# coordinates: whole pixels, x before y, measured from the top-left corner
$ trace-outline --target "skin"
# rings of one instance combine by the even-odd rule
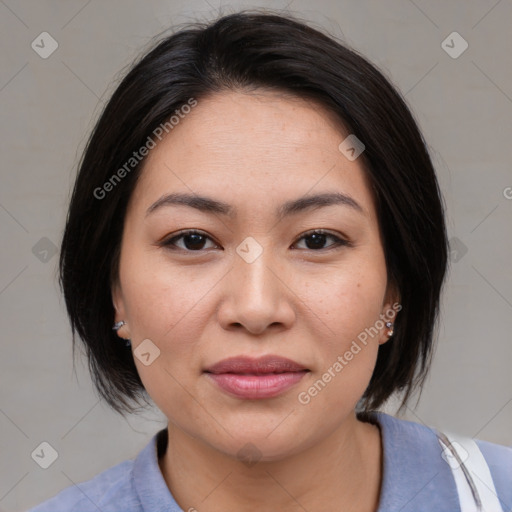
[[[120,337],[131,339],[133,352],[145,338],[157,346],[161,354],[147,367],[134,354],[134,360],[146,390],[168,419],[169,448],[159,462],[165,481],[181,508],[201,512],[233,510],[242,511],[377,511],[382,477],[382,446],[379,427],[357,420],[354,409],[370,380],[380,345],[389,339],[384,327],[306,406],[296,398],[327,371],[365,328],[371,327],[398,298],[388,280],[374,200],[360,158],[350,162],[337,147],[349,133],[318,105],[285,95],[260,90],[256,92],[221,92],[202,100],[148,155],[142,174],[128,205],[121,248],[119,279],[111,291],[117,319],[128,323],[117,332]],[[224,358],[245,354],[255,357],[272,353],[296,360],[311,371],[295,386],[278,397],[260,400],[243,400],[224,393],[202,371]],[[235,218],[203,212],[187,206],[164,206],[146,217],[146,210],[162,195],[172,192],[200,194],[228,203],[238,210]],[[318,193],[335,191],[351,196],[363,211],[339,204],[308,210],[277,220],[274,213],[283,202]],[[248,264],[235,250],[250,235],[264,250],[254,262]],[[337,247],[330,236],[315,246],[303,233],[320,228],[352,244]],[[186,237],[175,241],[175,249],[161,245],[184,228],[204,231],[202,245]],[[236,454],[249,442],[257,448],[259,460],[249,467]]]

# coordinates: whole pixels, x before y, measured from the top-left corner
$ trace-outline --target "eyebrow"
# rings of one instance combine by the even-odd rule
[[[284,203],[277,209],[276,216],[279,219],[306,211],[333,205],[341,205],[346,206],[364,215],[363,207],[351,197],[345,194],[338,192],[330,192],[307,196],[292,200]],[[182,205],[197,209],[202,212],[226,216],[232,218],[236,216],[236,208],[224,202],[207,197],[193,194],[179,193],[173,193],[164,195],[160,198],[147,209],[146,213],[146,217],[157,210],[165,206]]]

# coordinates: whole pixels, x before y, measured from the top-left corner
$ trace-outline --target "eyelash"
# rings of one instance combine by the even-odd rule
[[[299,241],[307,237],[315,234],[322,235],[326,235],[334,239],[336,241],[326,248],[318,249],[301,249],[303,250],[307,250],[315,252],[321,252],[334,249],[341,247],[353,247],[352,243],[329,232],[321,229],[316,229],[305,233],[296,241]],[[185,230],[162,242],[161,245],[171,250],[179,250],[191,253],[201,253],[206,249],[192,250],[175,246],[176,241],[188,235],[192,235],[196,234],[204,237],[212,241],[213,241],[210,237],[203,232],[196,230]]]

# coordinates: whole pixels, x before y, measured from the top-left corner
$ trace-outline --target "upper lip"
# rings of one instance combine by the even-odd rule
[[[263,374],[276,373],[295,372],[307,370],[304,366],[290,359],[275,355],[268,355],[257,358],[245,356],[240,356],[228,358],[216,363],[205,370],[206,372],[216,374],[228,373],[241,374]]]

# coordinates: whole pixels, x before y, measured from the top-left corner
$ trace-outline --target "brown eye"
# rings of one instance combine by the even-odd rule
[[[171,249],[180,249],[189,252],[199,252],[205,249],[218,247],[215,243],[209,247],[205,247],[209,240],[213,242],[211,238],[204,233],[194,230],[188,230],[180,233],[163,242],[162,245]],[[324,230],[314,230],[303,235],[299,240],[305,240],[306,245],[303,249],[315,251],[315,252],[332,249],[342,246],[351,246],[350,242]],[[328,239],[334,240],[326,248],[325,244]]]
[[[172,249],[176,248],[191,252],[198,251],[205,249],[205,245],[210,238],[206,235],[198,231],[185,231],[169,239],[163,243],[163,245]],[[176,243],[181,240],[183,241],[181,247]]]
[[[347,241],[331,233],[327,232],[323,230],[314,230],[316,231],[309,232],[303,235],[299,240],[306,239],[306,249],[316,251],[329,249],[341,246],[348,246],[352,245]],[[327,239],[334,239],[334,243],[332,243],[326,247],[324,247]]]

